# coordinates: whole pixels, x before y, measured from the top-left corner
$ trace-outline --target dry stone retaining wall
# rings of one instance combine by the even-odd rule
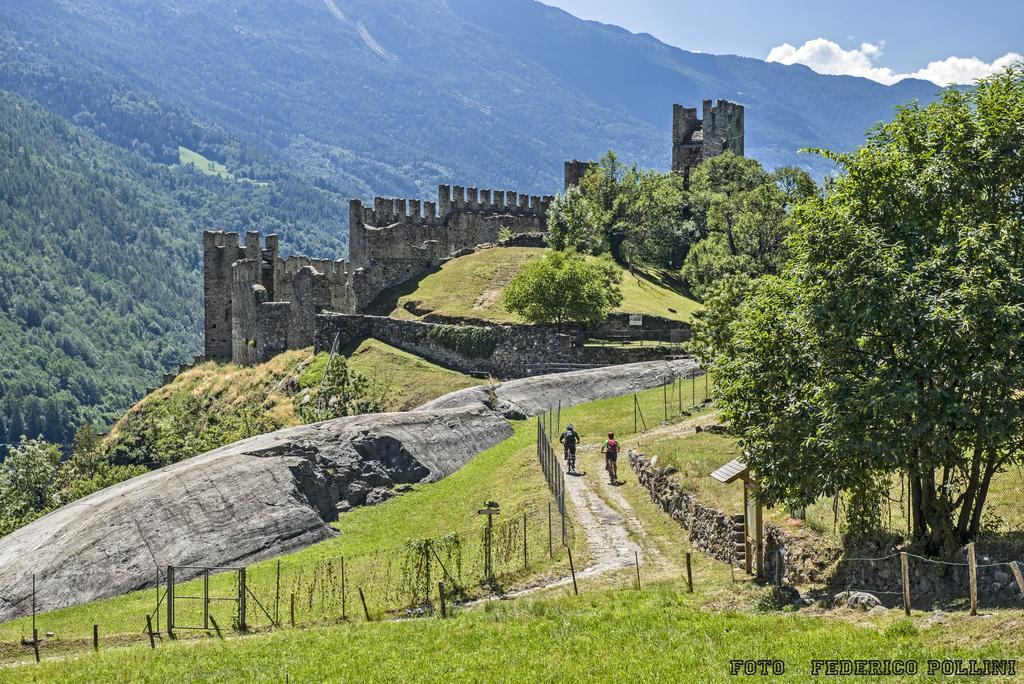
[[[734,550],[733,517],[719,510],[701,504],[695,494],[684,490],[678,481],[671,476],[677,471],[672,467],[658,468],[640,453],[630,450],[629,455],[630,465],[637,474],[640,484],[648,490],[653,501],[682,527],[688,531],[688,539],[694,547],[721,561],[737,564],[738,560]],[[792,584],[818,583],[825,580],[830,565],[838,555],[838,549],[833,549],[809,535],[798,536],[768,522],[765,526],[765,578],[774,578],[779,548],[783,553],[783,580]]]
[[[500,378],[519,378],[537,374],[550,364],[578,364],[588,366],[606,366],[653,361],[664,359],[672,352],[666,347],[576,347],[574,338],[553,328],[516,324],[477,326],[487,328],[493,332],[496,342],[492,353],[483,357],[468,356],[440,343],[431,332],[449,324],[354,314],[324,313],[316,317],[315,347],[318,352],[331,350],[336,338],[342,348],[373,338],[452,369],[471,374],[486,374]]]

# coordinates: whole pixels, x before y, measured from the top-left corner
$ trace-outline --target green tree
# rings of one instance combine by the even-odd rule
[[[39,439],[28,439],[23,437],[18,445],[9,452],[0,469],[0,505],[3,509],[3,517],[7,520],[17,520],[34,517],[49,508],[53,503],[53,485],[60,461],[61,453],[58,446]]]
[[[547,324],[578,323],[583,324],[599,322],[605,319],[612,308],[621,303],[621,271],[611,260],[589,257],[573,252],[552,251],[530,263],[515,276],[503,294],[503,303],[510,312],[516,313],[532,323]]]
[[[785,239],[792,227],[791,211],[798,203],[817,195],[817,186],[806,172],[790,167],[782,167],[769,174],[754,160],[727,153],[708,160],[695,169],[691,177],[690,202],[697,232],[705,237],[688,252],[682,271],[694,294],[701,298],[709,297],[711,286],[727,274],[740,273],[753,277],[777,273],[785,259]]]
[[[378,378],[369,378],[348,368],[346,359],[339,355],[331,358],[326,366],[322,380],[316,392],[310,394],[300,410],[303,417],[307,422],[314,422],[352,415],[383,412],[387,409],[392,386],[385,380]]]
[[[691,239],[692,225],[684,220],[684,198],[681,179],[678,175],[642,170],[635,166],[628,168],[620,162],[614,153],[610,151],[586,173],[578,186],[570,188],[553,202],[548,215],[548,240],[557,251],[569,249],[592,254],[610,253],[613,259],[621,263],[631,260],[678,268]]]
[[[809,502],[844,491],[870,492],[875,482],[898,472],[909,477],[914,538],[930,553],[946,551],[977,536],[985,503],[994,475],[1022,460],[1024,421],[1024,195],[1024,71],[1017,66],[982,82],[970,92],[948,90],[930,107],[907,106],[890,122],[873,131],[864,147],[851,154],[827,154],[844,168],[824,198],[811,199],[796,211],[797,227],[789,242],[792,258],[782,275],[763,278],[729,327],[726,347],[713,361],[724,416],[740,434],[748,463],[757,474],[766,503]]]

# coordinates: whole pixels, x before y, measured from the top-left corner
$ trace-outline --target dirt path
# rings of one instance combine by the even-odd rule
[[[635,486],[635,478],[624,455],[619,458],[619,485],[611,486],[603,469],[603,459],[596,445],[579,448],[578,466],[582,472],[577,475],[566,475],[566,491],[577,513],[579,531],[585,535],[589,554],[589,565],[576,573],[577,580],[594,577],[634,566],[638,554],[641,565],[662,565],[666,562],[656,544],[647,543],[648,535],[643,522],[621,491],[621,487]],[[691,434],[697,427],[717,423],[717,411],[678,423],[660,426],[627,440],[641,444],[655,440]],[[527,587],[501,595],[505,599],[516,598],[542,590],[572,585],[572,577],[568,575],[543,584]]]

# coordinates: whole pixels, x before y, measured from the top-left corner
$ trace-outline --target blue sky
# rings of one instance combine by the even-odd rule
[[[801,63],[824,73],[847,73],[889,82],[911,75],[939,82],[967,82],[1024,54],[1024,0],[974,0],[970,3],[941,0],[734,0],[727,3],[673,0],[541,0],[580,17],[615,24],[636,32],[647,32],[666,42],[688,50],[722,54],[736,54],[786,63]]]

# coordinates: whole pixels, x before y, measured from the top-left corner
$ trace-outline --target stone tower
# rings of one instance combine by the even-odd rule
[[[573,160],[564,162],[564,190],[568,190],[571,187],[579,184],[589,169],[596,165],[594,161],[581,161]]]
[[[688,184],[690,170],[702,161],[727,151],[742,157],[744,153],[744,106],[719,99],[714,106],[711,100],[703,100],[703,119],[698,119],[696,109],[684,107],[678,104],[673,105],[672,146],[672,168],[674,172],[683,174]]]

